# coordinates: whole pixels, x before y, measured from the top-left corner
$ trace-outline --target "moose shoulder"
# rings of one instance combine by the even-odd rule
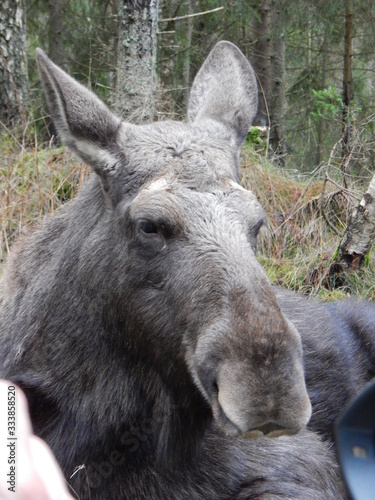
[[[256,110],[257,90],[253,70],[243,54],[230,42],[220,42],[214,47],[194,80],[186,123],[166,122],[137,126],[121,121],[94,95],[52,63],[40,49],[36,54],[48,107],[62,141],[91,166],[95,174],[77,196],[15,247],[10,257],[2,286],[0,375],[18,383],[27,395],[35,432],[50,444],[70,484],[81,498],[174,499],[272,499],[283,498],[335,500],[346,496],[330,446],[331,423],[351,396],[373,373],[373,308],[368,304],[324,306],[272,288],[255,256],[257,234],[266,217],[255,196],[238,185],[240,148]]]

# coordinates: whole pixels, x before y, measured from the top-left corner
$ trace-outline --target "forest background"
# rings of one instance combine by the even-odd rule
[[[192,80],[209,51],[217,41],[224,39],[234,42],[250,60],[257,74],[259,87],[259,109],[255,125],[250,131],[243,153],[243,184],[257,194],[269,215],[269,227],[260,241],[259,256],[272,282],[308,293],[318,293],[324,298],[355,294],[375,299],[375,275],[370,247],[345,266],[339,265],[344,241],[356,210],[367,203],[371,210],[372,192],[368,187],[375,171],[374,129],[375,37],[375,4],[370,0],[260,0],[55,0],[2,0],[0,7],[0,128],[1,262],[5,258],[14,240],[38,218],[42,218],[72,197],[90,171],[61,147],[46,110],[34,59],[35,47],[42,47],[58,65],[98,94],[110,107],[127,119],[138,122],[155,119],[184,118]],[[375,231],[372,226],[367,231],[368,240],[374,241]]]

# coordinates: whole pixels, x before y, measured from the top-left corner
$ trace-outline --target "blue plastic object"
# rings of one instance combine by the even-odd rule
[[[375,500],[375,455],[374,451],[375,443],[375,379],[364,386],[362,390],[346,408],[343,413],[337,420],[335,424],[335,436],[339,460],[344,477],[349,490],[354,500]]]

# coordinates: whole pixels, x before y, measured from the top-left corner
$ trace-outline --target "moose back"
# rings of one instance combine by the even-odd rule
[[[273,288],[255,257],[257,234],[266,217],[254,194],[239,186],[239,151],[257,107],[257,86],[252,68],[241,52],[228,41],[215,45],[196,77],[191,92],[187,122],[169,121],[137,126],[121,121],[93,94],[53,64],[41,50],[37,50],[37,61],[50,112],[62,141],[92,167],[94,173],[77,197],[19,241],[10,255],[2,286],[0,375],[18,383],[27,396],[35,432],[50,445],[78,498],[153,499],[337,499],[346,497],[331,446],[332,422],[360,386],[373,375],[374,312],[370,304],[354,302],[325,306]]]

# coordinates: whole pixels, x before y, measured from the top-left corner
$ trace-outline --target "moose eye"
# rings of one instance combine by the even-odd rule
[[[141,219],[136,222],[135,229],[135,234],[136,238],[133,240],[139,256],[150,258],[154,256],[164,249],[166,245],[166,239],[164,233],[162,223],[156,223],[146,219]]]
[[[140,221],[138,225],[138,228],[141,233],[148,235],[158,234],[158,229],[155,223],[154,223],[150,221]]]

